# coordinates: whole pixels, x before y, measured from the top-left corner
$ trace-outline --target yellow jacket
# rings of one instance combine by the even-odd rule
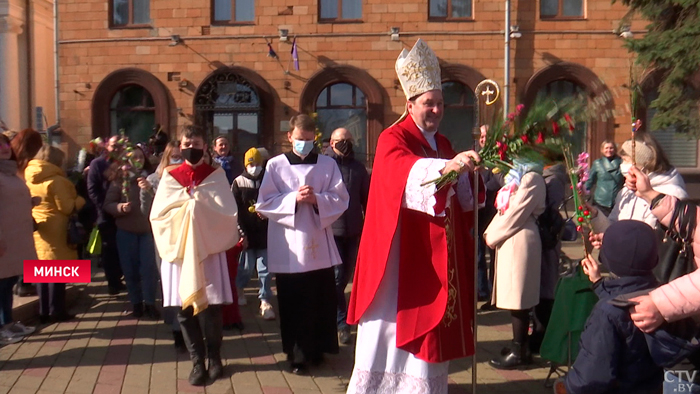
[[[67,245],[67,232],[68,218],[73,211],[82,208],[86,201],[77,194],[75,187],[60,168],[48,162],[40,160],[31,160],[25,172],[25,180],[32,196],[42,197],[41,203],[32,209],[32,214],[38,225],[38,230],[33,234],[38,258],[42,260],[63,259],[77,259],[77,251]]]

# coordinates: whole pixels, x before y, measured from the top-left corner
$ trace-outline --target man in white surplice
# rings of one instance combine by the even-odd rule
[[[343,183],[341,173],[334,160],[314,152],[315,122],[308,116],[303,114],[292,117],[288,137],[293,149],[289,152],[270,159],[260,188],[256,211],[269,219],[268,236],[268,271],[276,274],[281,332],[283,351],[287,354],[292,374],[306,374],[308,364],[316,365],[323,360],[323,353],[338,353],[338,344],[336,330],[336,306],[335,283],[333,266],[341,264],[331,228],[332,223],[348,208],[349,196]]]

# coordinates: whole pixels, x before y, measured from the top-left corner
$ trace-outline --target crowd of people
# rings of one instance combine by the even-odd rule
[[[250,148],[239,163],[231,154],[231,142],[223,135],[210,140],[196,124],[182,127],[176,140],[159,130],[148,145],[129,146],[121,136],[112,136],[76,167],[74,182],[65,175],[65,155],[32,129],[0,137],[0,291],[0,345],[15,343],[36,329],[12,319],[13,288],[19,287],[23,260],[67,260],[87,257],[85,246],[69,244],[67,230],[74,215],[89,229],[96,228],[101,240],[99,260],[110,296],[127,292],[127,313],[137,319],[163,320],[172,330],[175,348],[191,356],[190,384],[203,385],[221,377],[223,330],[244,328],[238,307],[248,303],[245,290],[254,274],[258,277],[259,318],[279,321],[282,344],[290,373],[303,374],[351,341],[351,325],[357,325],[355,362],[347,393],[406,392],[447,393],[449,360],[473,355],[474,283],[484,310],[505,309],[511,317],[513,340],[489,364],[496,369],[512,369],[530,366],[551,323],[560,266],[561,240],[544,226],[563,227],[559,212],[568,190],[566,169],[556,155],[543,162],[516,158],[509,173],[500,174],[478,167],[481,159],[474,149],[458,153],[438,131],[444,108],[439,60],[421,39],[411,51],[404,50],[396,61],[397,74],[407,100],[404,115],[379,136],[371,178],[364,164],[354,158],[352,132],[340,127],[321,146],[316,146],[316,123],[304,114],[292,116],[287,136],[291,150],[271,158],[264,147]],[[593,162],[585,187],[593,192],[587,206],[593,220],[589,243],[598,249],[601,265],[589,254],[579,263],[599,299],[582,333],[579,354],[563,382],[568,393],[663,393],[700,391],[700,375],[677,373],[700,369],[700,352],[694,318],[700,315],[700,234],[692,233],[691,269],[676,278],[661,280],[654,273],[662,254],[661,233],[679,227],[673,210],[689,197],[682,178],[651,134],[642,132],[620,146],[606,140],[601,145],[601,157]],[[66,308],[64,283],[39,285],[40,324],[66,321],[76,318]],[[440,189],[432,180],[455,171],[454,185]],[[352,276],[353,290],[348,304],[344,291]],[[483,126],[480,145],[489,131]],[[277,310],[273,306],[275,277]],[[474,229],[475,209],[480,214]]]

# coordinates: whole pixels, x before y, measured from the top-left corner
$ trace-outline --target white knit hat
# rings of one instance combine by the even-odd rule
[[[637,165],[642,168],[646,167],[654,161],[655,157],[654,151],[645,143],[642,141],[637,140],[635,144],[635,160]],[[621,149],[624,153],[630,157],[632,157],[632,140],[626,140],[622,145]]]

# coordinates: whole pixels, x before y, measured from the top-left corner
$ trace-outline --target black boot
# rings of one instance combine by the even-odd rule
[[[182,332],[180,331],[172,331],[173,335],[174,342],[174,346],[177,352],[179,353],[183,353],[187,352],[187,350],[183,336]]]
[[[161,316],[158,310],[155,305],[149,304],[144,304],[144,314],[151,320],[156,320],[156,321],[160,320]]]
[[[494,359],[490,360],[489,364],[496,369],[503,369],[507,370],[530,364],[532,361],[530,352],[527,344],[523,344],[513,341],[509,352]]]
[[[219,379],[223,374],[223,370],[224,368],[220,356],[216,355],[210,355],[208,363],[208,374],[209,378],[213,381]]]
[[[203,360],[197,359],[193,361],[193,368],[189,376],[188,380],[191,385],[196,386],[201,386],[205,385],[207,376],[205,365]]]

